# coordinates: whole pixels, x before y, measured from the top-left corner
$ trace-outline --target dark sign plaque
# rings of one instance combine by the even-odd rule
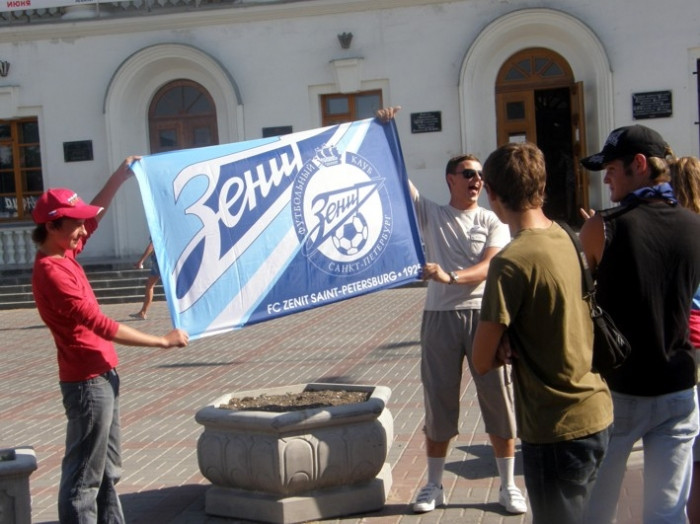
[[[672,116],[672,94],[670,90],[668,91],[660,91],[640,93],[636,93],[632,95],[633,111],[633,119],[647,119],[664,117],[668,117]]]
[[[292,133],[292,126],[276,126],[274,127],[266,127],[262,129],[263,138],[279,136]]]
[[[84,141],[63,142],[64,156],[64,162],[70,162],[89,161],[93,160],[93,149],[91,140],[82,140]]]
[[[442,130],[441,117],[441,111],[432,111],[430,112],[410,113],[411,125],[411,132],[414,133],[438,132]]]

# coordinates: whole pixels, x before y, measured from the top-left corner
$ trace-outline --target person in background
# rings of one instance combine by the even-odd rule
[[[169,348],[187,346],[189,337],[185,331],[175,329],[162,336],[147,334],[115,321],[102,313],[92,288],[81,265],[75,260],[95,230],[118,189],[133,174],[129,165],[139,157],[128,157],[110,177],[103,188],[88,205],[72,190],[63,188],[51,189],[39,196],[32,214],[36,226],[31,237],[38,246],[32,274],[32,288],[38,312],[52,334],[57,351],[59,379],[67,421],[65,452],[62,462],[58,502],[59,519],[61,523],[93,524],[97,522],[124,523],[124,516],[115,486],[121,477],[121,442],[119,416],[119,376],[117,372],[118,358],[113,342],[133,346]]]
[[[581,522],[601,463],[606,452],[613,415],[610,393],[603,379],[591,370],[592,361],[593,329],[589,306],[583,297],[583,282],[578,253],[568,233],[543,213],[546,176],[544,156],[534,143],[514,143],[501,146],[489,156],[484,165],[484,183],[491,208],[510,229],[512,241],[491,260],[481,306],[481,315],[474,340],[473,363],[478,373],[489,373],[512,360],[518,435],[521,439],[525,481],[534,524],[577,524]]]
[[[426,448],[428,467],[427,483],[419,492],[413,506],[414,512],[425,513],[446,503],[442,479],[450,440],[457,435],[460,410],[460,386],[465,358],[472,374],[485,427],[495,456],[500,479],[499,502],[508,513],[521,514],[527,511],[526,499],[514,481],[515,447],[516,430],[510,367],[504,367],[482,376],[475,374],[472,365],[472,339],[478,320],[484,281],[491,259],[510,239],[507,229],[492,212],[479,206],[477,202],[483,186],[480,161],[473,155],[465,154],[451,158],[446,165],[445,178],[450,194],[449,204],[439,205],[422,196],[413,184],[409,184],[428,261],[422,270],[423,279],[429,281],[421,329],[421,377],[424,391]],[[401,108],[388,108],[378,111],[379,120],[388,121]]]
[[[695,354],[689,339],[688,322],[693,295],[700,282],[700,216],[678,205],[671,186],[669,164],[675,160],[672,150],[659,133],[645,126],[633,125],[612,130],[599,153],[582,159],[583,166],[592,171],[605,170],[604,181],[609,187],[611,201],[621,205],[609,210],[598,211],[584,223],[580,233],[581,242],[596,282],[596,302],[609,314],[631,345],[632,352],[622,365],[605,376],[613,397],[615,421],[608,451],[599,472],[586,519],[590,524],[602,524],[613,522],[629,455],[635,442],[642,440],[644,453],[644,523],[661,522],[685,523],[692,469],[692,447],[698,428]]]
[[[133,318],[144,320],[147,318],[148,309],[149,309],[153,301],[154,295],[154,290],[156,285],[160,279],[160,275],[158,263],[155,254],[152,241],[151,240],[140,258],[135,265],[135,268],[139,269],[143,269],[143,265],[146,259],[150,257],[150,273],[145,285],[144,301],[139,312],[129,315]]]
[[[700,159],[688,156],[679,158],[671,166],[671,183],[679,204],[700,215]],[[700,524],[700,437],[696,437],[693,446],[693,471],[689,498],[686,508],[687,514],[690,524]],[[696,291],[692,302],[689,321],[690,335],[690,341],[695,349],[696,368],[700,362],[700,286]]]

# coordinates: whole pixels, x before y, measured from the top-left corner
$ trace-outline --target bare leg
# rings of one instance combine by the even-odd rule
[[[448,450],[450,441],[439,442],[431,440],[430,438],[426,437],[426,449],[428,457],[437,458],[445,458]]]
[[[514,457],[515,455],[515,439],[506,439],[496,435],[489,434],[490,441],[494,451],[495,458]]]
[[[145,286],[144,301],[141,310],[136,314],[131,316],[143,319],[147,319],[147,313],[149,308],[152,303],[154,295],[154,289],[156,285],[160,278],[159,276],[155,276],[151,275],[148,279]]]

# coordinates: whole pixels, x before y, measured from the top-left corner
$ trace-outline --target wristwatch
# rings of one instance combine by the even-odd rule
[[[454,271],[449,272],[449,274],[450,279],[449,282],[450,285],[453,284],[457,283],[458,279],[458,276],[456,272]]]

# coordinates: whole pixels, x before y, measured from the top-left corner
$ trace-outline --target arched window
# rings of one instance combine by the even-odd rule
[[[496,93],[511,91],[520,91],[527,88],[536,88],[540,89],[548,87],[567,87],[574,83],[574,75],[567,61],[551,50],[542,48],[529,48],[513,55],[505,62],[499,71],[496,83]]]
[[[190,80],[176,80],[165,85],[154,96],[149,109],[149,125],[151,153],[206,146],[218,144],[218,134],[215,105],[209,93],[199,84]]]

